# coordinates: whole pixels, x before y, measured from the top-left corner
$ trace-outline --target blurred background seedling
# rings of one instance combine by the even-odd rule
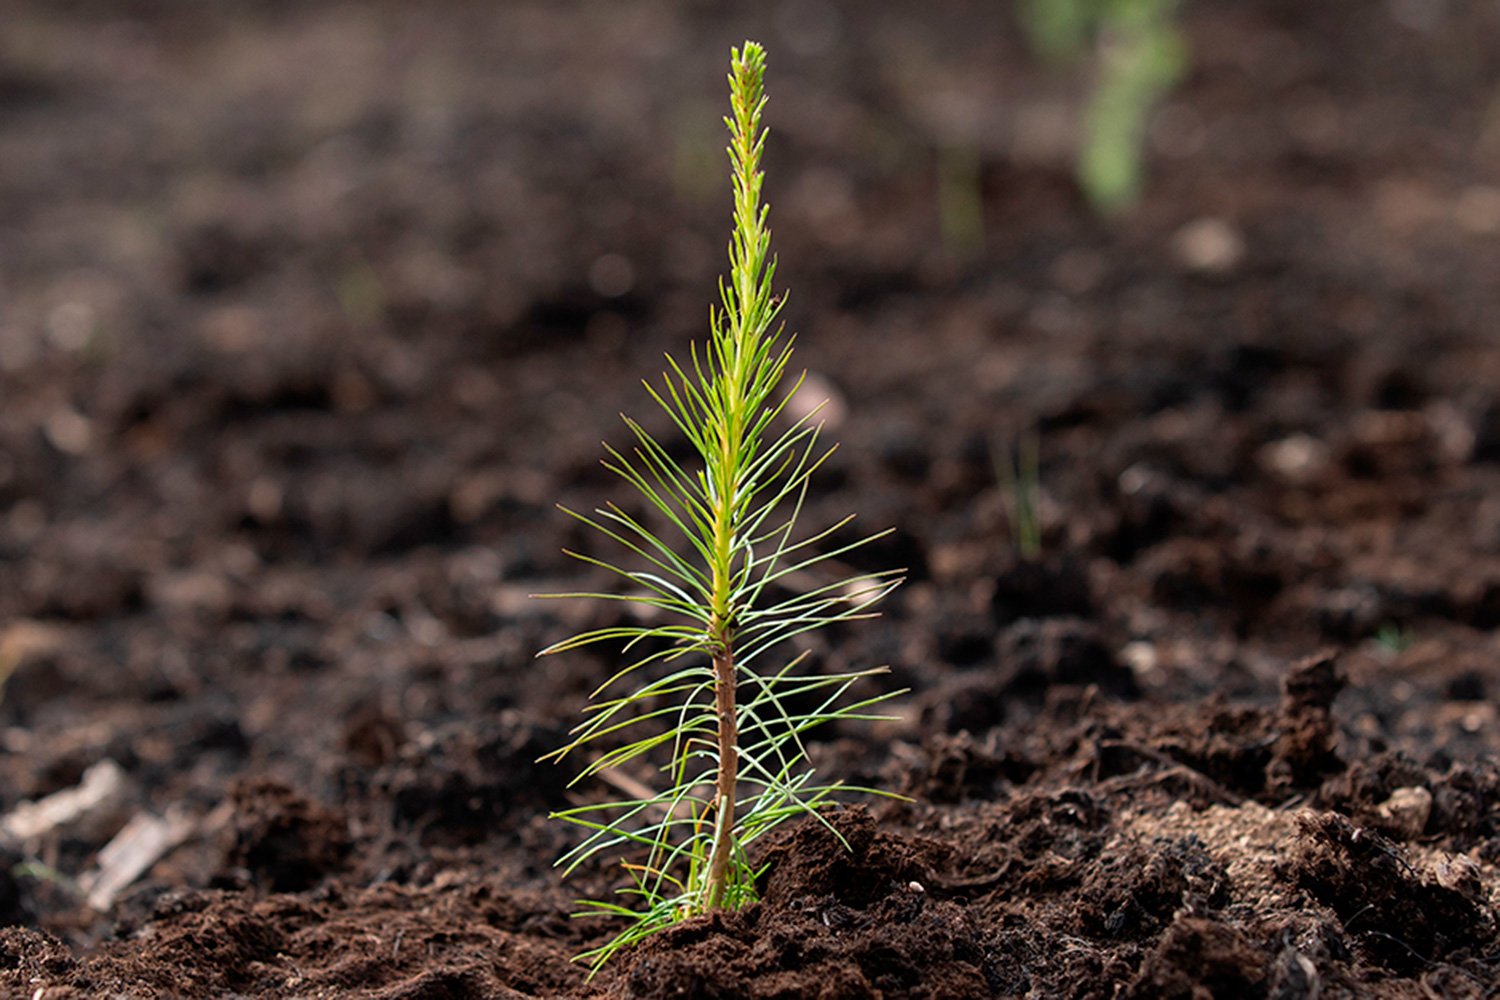
[[[1377,648],[1387,657],[1395,657],[1411,648],[1415,641],[1415,637],[1409,628],[1399,623],[1393,622],[1386,622],[1379,627],[1374,637]]]
[[[1012,541],[1018,554],[1026,560],[1038,560],[1042,554],[1042,529],[1040,519],[1040,438],[1035,430],[1021,434],[1014,445],[1008,443],[992,447],[993,462],[1004,499],[1006,515]]]
[[[985,235],[982,180],[982,161],[978,150],[970,145],[946,145],[939,149],[937,157],[937,197],[940,234],[945,249],[956,261],[968,261],[983,249]]]
[[[1023,0],[1020,10],[1022,24],[1034,52],[1058,66],[1074,67],[1092,53],[1094,82],[1083,117],[1076,171],[1079,184],[1096,211],[1107,216],[1126,211],[1138,201],[1144,187],[1146,142],[1152,112],[1183,76],[1188,65],[1187,44],[1178,23],[1180,0]]]

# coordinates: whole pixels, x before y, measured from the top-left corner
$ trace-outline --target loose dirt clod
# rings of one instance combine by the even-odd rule
[[[1287,869],[1288,878],[1336,913],[1367,963],[1407,975],[1470,949],[1484,955],[1493,949],[1497,925],[1495,911],[1462,880],[1450,885],[1436,875],[1413,866],[1400,847],[1375,832],[1332,813],[1306,814],[1298,821],[1305,835]]]
[[[1184,917],[1174,922],[1145,960],[1137,977],[1129,985],[1124,995],[1131,1000],[1201,1000],[1213,997],[1249,997],[1263,994],[1266,976],[1263,956],[1246,935],[1232,926],[1206,919]]]
[[[888,836],[864,809],[829,814],[833,829],[805,819],[766,852],[770,872],[763,900],[745,911],[699,919],[666,932],[645,944],[632,964],[626,996],[645,998],[693,996],[764,998],[802,996],[847,1000],[874,995],[917,995],[955,999],[992,994],[999,970],[990,960],[986,937],[960,905],[930,898],[922,884],[939,849]]]
[[[1335,699],[1346,682],[1333,655],[1321,654],[1300,663],[1290,672],[1284,683],[1278,726],[1279,730],[1273,750],[1273,759],[1268,768],[1269,785],[1281,792],[1314,786],[1326,775],[1342,770],[1342,763],[1335,752],[1336,726],[1331,711]]]
[[[328,873],[340,867],[351,846],[345,819],[284,785],[272,781],[258,780],[239,783],[231,793],[235,808],[227,861],[248,871],[254,879],[276,893],[309,888]]]

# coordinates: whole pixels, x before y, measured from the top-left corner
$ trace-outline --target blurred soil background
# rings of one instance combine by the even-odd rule
[[[1183,8],[1191,68],[1150,120],[1145,198],[1120,218],[1096,218],[1072,176],[1087,72],[1049,69],[1028,51],[1011,2],[372,2],[8,0],[0,31],[0,739],[0,984],[6,997],[69,997],[1489,997],[1500,979],[1500,716],[1500,5],[1439,0],[1200,0]],[[767,198],[799,357],[842,445],[809,500],[809,526],[852,512],[896,534],[858,559],[910,571],[883,618],[810,640],[828,669],[890,663],[897,720],[832,732],[812,749],[825,773],[912,796],[836,814],[852,853],[812,826],[772,845],[765,901],[746,913],[684,925],[587,983],[569,959],[608,929],[567,919],[574,899],[620,883],[602,866],[562,883],[550,863],[571,838],[546,812],[608,794],[535,759],[557,744],[609,664],[585,653],[537,663],[533,652],[576,627],[624,611],[530,601],[528,594],[599,583],[560,550],[592,543],[554,509],[624,497],[597,461],[623,410],[661,426],[638,382],[703,334],[729,223],[721,122],[727,50],[750,36],[771,51]],[[1034,497],[1040,544],[1022,546],[1016,495]],[[1013,484],[1001,470],[1036,441],[1039,471]]]

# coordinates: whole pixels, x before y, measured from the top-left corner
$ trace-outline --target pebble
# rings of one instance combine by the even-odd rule
[[[1203,217],[1186,224],[1173,235],[1171,245],[1174,256],[1181,265],[1192,271],[1211,274],[1222,274],[1233,270],[1243,259],[1246,247],[1243,237],[1238,229],[1225,220],[1213,217]]]
[[[1321,441],[1306,434],[1299,433],[1267,444],[1260,449],[1257,458],[1262,466],[1288,483],[1305,484],[1315,481],[1327,468],[1330,456],[1328,447]]]
[[[1408,839],[1418,837],[1424,831],[1432,810],[1433,800],[1431,792],[1420,786],[1396,788],[1386,801],[1377,806],[1377,814],[1388,824]]]

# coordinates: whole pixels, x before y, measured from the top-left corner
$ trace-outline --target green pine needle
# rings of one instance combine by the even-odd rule
[[[708,344],[691,348],[686,366],[669,356],[662,381],[645,387],[694,453],[686,465],[634,420],[624,418],[634,442],[629,450],[610,448],[604,464],[640,494],[659,525],[649,524],[615,505],[569,514],[619,547],[633,567],[587,554],[569,553],[624,580],[629,593],[570,593],[545,596],[633,602],[656,611],[659,622],[591,629],[551,645],[543,656],[603,643],[620,651],[624,663],[597,689],[570,741],[544,759],[587,758],[574,782],[603,775],[640,797],[599,802],[554,814],[584,830],[583,839],[557,861],[567,873],[602,854],[622,854],[625,902],[585,901],[582,915],[626,921],[626,927],[604,945],[578,956],[596,971],[616,954],[673,923],[717,909],[736,909],[755,901],[758,872],[749,862],[750,845],[783,822],[801,816],[819,817],[836,792],[873,792],[817,782],[803,741],[809,732],[834,722],[876,719],[870,709],[898,692],[851,699],[852,688],[885,668],[826,674],[813,670],[805,654],[783,654],[790,639],[830,624],[873,616],[872,607],[900,583],[899,570],[826,579],[811,575],[881,534],[817,550],[853,517],[800,537],[796,527],[812,476],[833,451],[821,441],[816,412],[789,421],[784,408],[803,380],[788,374],[794,339],[779,325],[767,207],[761,202],[765,50],[749,41],[731,52],[729,146],[734,198],[728,274],[721,281]],[[638,784],[639,765],[650,764],[661,777],[659,790]]]

